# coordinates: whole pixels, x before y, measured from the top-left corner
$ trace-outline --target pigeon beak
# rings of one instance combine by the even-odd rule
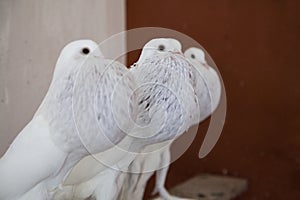
[[[184,56],[184,55],[181,51],[175,50],[176,51],[172,51],[172,53],[179,55]]]
[[[93,57],[98,58],[104,58],[104,57],[99,48],[98,46],[97,48],[95,48],[92,52]]]
[[[206,63],[201,62],[201,63],[205,68],[209,69],[209,65]]]

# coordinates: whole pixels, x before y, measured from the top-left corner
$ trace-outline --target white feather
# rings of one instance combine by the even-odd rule
[[[181,46],[179,42],[173,39],[158,39],[148,42],[144,47],[140,58],[135,67],[131,68],[130,72],[135,78],[135,82],[139,87],[134,92],[138,103],[134,105],[137,115],[136,120],[137,126],[130,132],[130,136],[124,141],[129,140],[130,146],[129,150],[139,152],[143,150],[147,150],[147,145],[149,145],[175,139],[192,125],[199,121],[198,102],[194,90],[193,66],[184,58],[181,52]],[[93,196],[97,199],[104,199],[109,195],[111,199],[121,198],[120,195],[119,184],[123,185],[123,182],[127,175],[121,172],[119,172],[113,176],[108,176],[113,169],[103,169],[103,166],[98,163],[93,161],[89,158],[81,162],[88,162],[88,164],[83,164],[80,166],[91,166],[87,168],[82,167],[70,175],[73,185],[69,185],[59,191],[57,196],[63,196],[59,194],[71,192],[72,194],[64,196],[82,197]],[[119,170],[128,169],[131,166],[133,160],[138,159],[137,163],[144,161],[144,158],[140,159],[130,153],[113,166]],[[118,154],[114,151],[106,151],[102,156],[114,157]],[[154,171],[158,169],[156,165],[154,166],[149,166],[149,172]],[[115,180],[109,186],[107,181],[111,178]],[[138,165],[137,172],[145,172]],[[102,190],[103,184],[106,184],[107,190]],[[159,50],[160,45],[164,45],[163,51]],[[91,193],[86,195],[87,188]],[[135,137],[133,140],[131,136]]]
[[[25,128],[21,131],[0,161],[0,200],[13,200],[17,199],[28,200],[37,199],[42,200],[51,199],[55,190],[63,181],[68,174],[71,168],[81,159],[88,154],[88,150],[95,153],[106,150],[111,147],[125,136],[116,123],[110,119],[112,111],[108,105],[111,97],[113,85],[117,84],[119,77],[118,72],[113,73],[109,70],[104,71],[111,61],[105,61],[96,43],[89,40],[80,40],[68,44],[62,51],[58,59],[51,84],[47,93],[42,103],[32,119]],[[117,114],[127,116],[127,109],[117,106]],[[130,98],[131,92],[120,94],[120,101]],[[90,123],[95,121],[101,125],[106,124],[101,131],[94,125],[90,127]],[[94,110],[90,98],[92,94],[96,94],[96,105]],[[125,66],[113,63],[121,71]],[[99,80],[103,83],[99,88],[96,87]],[[102,116],[101,120],[93,115]],[[104,123],[109,120],[112,123]],[[128,97],[122,96],[128,94]],[[114,142],[109,142],[109,139]]]
[[[160,169],[156,173],[156,183],[155,188],[153,194],[159,193],[162,198],[167,200],[176,199],[180,199],[169,194],[164,186],[166,179],[167,174],[170,160],[170,144],[162,151],[158,151],[156,155],[149,155],[142,159],[135,159],[131,165],[135,165],[135,166],[140,168],[140,174],[128,174],[125,179],[125,183],[121,191],[122,191],[121,196],[125,196],[127,197],[122,199],[142,199],[144,193],[145,187],[147,182],[154,173],[148,172],[147,171],[145,166],[153,166],[153,168]],[[184,55],[193,65],[195,70],[194,72],[196,81],[195,86],[195,91],[197,95],[199,104],[200,111],[200,115],[199,122],[204,121],[217,107],[220,100],[221,94],[221,85],[219,77],[214,69],[209,66],[206,61],[204,52],[200,49],[192,47],[185,51]],[[160,149],[160,144],[151,145],[153,148]]]

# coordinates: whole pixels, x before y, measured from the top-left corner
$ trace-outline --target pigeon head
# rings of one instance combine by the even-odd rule
[[[200,64],[205,67],[207,68],[209,67],[206,60],[205,59],[205,54],[203,50],[199,48],[193,47],[192,47],[188,49],[184,52],[184,56],[188,59],[194,63],[198,65]]]
[[[143,47],[141,55],[138,61],[139,62],[144,61],[144,60],[156,55],[162,54],[173,53],[178,54],[182,54],[182,49],[181,44],[178,40],[170,38],[156,38],[158,39],[153,39],[151,40]]]
[[[55,68],[54,77],[58,76],[62,74],[69,74],[77,70],[78,67],[90,56],[92,56],[102,58],[104,57],[97,44],[97,43],[91,40],[78,40],[70,43],[65,46],[62,50],[59,57]]]

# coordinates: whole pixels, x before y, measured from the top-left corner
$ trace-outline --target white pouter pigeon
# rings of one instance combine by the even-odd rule
[[[80,160],[90,152],[97,153],[105,150],[111,147],[125,136],[118,126],[111,118],[113,116],[110,104],[114,86],[119,81],[124,68],[122,64],[104,59],[96,43],[90,40],[78,40],[70,43],[64,47],[57,61],[52,81],[48,91],[42,103],[32,119],[18,135],[0,161],[0,200],[30,200],[34,199],[45,200],[51,199],[55,190],[63,181],[73,166]],[[119,94],[120,107],[114,108],[117,113],[124,116],[125,122],[128,117],[127,109],[121,104],[122,100],[130,98],[132,91],[130,91],[131,80],[125,80],[128,83]],[[107,66],[114,66],[114,70],[106,70]]]
[[[129,70],[129,74],[133,75],[136,83],[139,87],[135,91],[137,102],[136,106],[137,118],[136,123],[141,127],[129,133],[128,139],[132,148],[130,150],[147,154],[154,149],[146,146],[162,142],[168,143],[186,131],[192,125],[199,121],[199,109],[196,95],[193,87],[195,83],[194,72],[193,66],[186,60],[181,52],[181,45],[176,39],[162,38],[150,40],[144,47],[141,55],[135,66]],[[134,159],[141,159],[144,155],[136,155],[129,152],[126,156],[112,167],[116,169],[103,169],[103,165],[99,164],[94,160],[92,158],[84,159],[80,169],[74,170],[69,177],[72,181],[67,181],[70,185],[63,186],[62,191],[58,191],[58,199],[68,198],[83,199],[92,196],[97,199],[122,199],[119,192],[121,187],[123,187],[123,180],[127,174],[113,170],[127,170]],[[109,150],[108,151],[97,155],[100,160],[101,155],[105,157],[110,155],[112,157],[116,156]],[[157,166],[145,166],[150,171],[155,171]],[[148,124],[161,125],[154,127]],[[132,171],[140,172],[139,168]],[[127,142],[121,141],[120,144],[125,143]]]
[[[156,183],[155,187],[154,194],[158,192],[161,197],[168,200],[175,199],[183,199],[177,197],[171,196],[167,191],[164,186],[168,170],[168,165],[170,162],[170,147],[166,146],[164,149],[159,151],[152,155],[146,155],[145,158],[139,159],[135,159],[131,165],[132,166],[140,168],[140,174],[129,174],[126,176],[124,185],[121,190],[121,196],[126,197],[122,199],[142,199],[147,182],[153,174],[155,172],[145,172],[143,173],[145,166],[153,166],[157,168],[156,175]],[[187,49],[184,54],[187,59],[192,63],[195,68],[196,86],[195,88],[198,99],[200,110],[200,122],[204,121],[208,116],[212,114],[217,107],[220,101],[221,95],[221,82],[219,77],[216,71],[211,67],[210,67],[205,59],[205,55],[204,51],[198,48],[192,47]],[[154,144],[151,148],[159,149],[161,144]],[[162,167],[162,169],[158,169]]]

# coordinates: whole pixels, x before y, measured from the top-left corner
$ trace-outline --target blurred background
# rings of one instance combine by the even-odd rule
[[[221,137],[212,152],[205,159],[198,160],[198,152],[208,124],[209,120],[200,125],[197,137],[190,148],[181,158],[171,165],[167,183],[169,188],[199,173],[206,173],[227,174],[248,179],[248,190],[237,199],[249,200],[276,199],[280,200],[284,199],[295,200],[300,198],[300,90],[298,78],[300,74],[299,60],[300,30],[300,1],[286,0],[277,1],[273,0],[253,1],[221,0],[216,1],[200,0],[174,1],[170,0],[134,1],[129,0],[126,5],[127,13],[127,29],[148,26],[164,27],[176,30],[186,34],[198,41],[209,53],[216,63],[224,81],[227,95],[227,115],[225,125]],[[129,62],[135,61],[138,55],[130,55]],[[151,190],[151,185],[148,189],[148,195]]]
[[[34,1],[0,0],[0,146],[2,156],[15,136],[31,118],[46,92],[52,76],[53,68],[60,50],[67,42],[82,38],[90,38],[99,42],[117,32],[128,29],[152,26],[173,29],[188,35],[199,42],[209,53],[216,63],[224,81],[227,95],[227,117],[221,137],[212,152],[202,160],[198,159],[198,152],[210,119],[200,125],[197,137],[186,153],[171,166],[167,181],[167,187],[170,188],[200,173],[210,173],[244,178],[248,180],[248,190],[237,199],[250,200],[278,199],[299,200],[300,193],[300,90],[298,77],[300,73],[299,59],[300,11],[300,0],[272,0],[252,1],[220,0],[216,1],[204,0],[187,0],[183,1],[163,0],[118,0],[114,1],[104,0],[94,0]],[[128,54],[128,65],[136,61],[139,55],[138,51]],[[153,186],[153,180],[150,181],[145,198],[149,196]],[[117,48],[123,48],[131,42],[130,38]]]

